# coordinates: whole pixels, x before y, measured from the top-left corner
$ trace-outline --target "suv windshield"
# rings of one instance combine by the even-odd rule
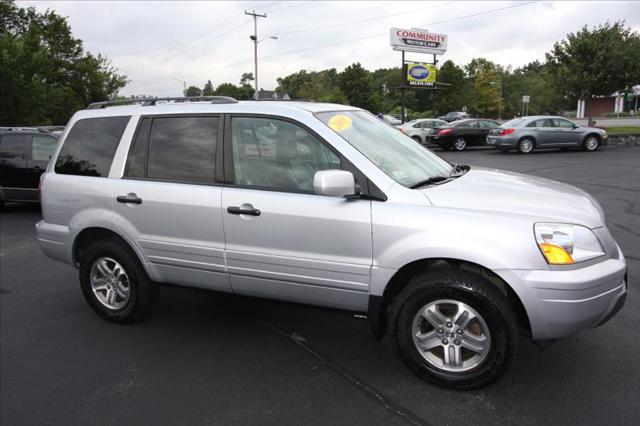
[[[379,168],[397,182],[405,186],[409,187],[433,177],[450,175],[453,167],[447,162],[402,133],[365,111],[335,111],[318,113],[315,115],[318,118],[371,161]]]

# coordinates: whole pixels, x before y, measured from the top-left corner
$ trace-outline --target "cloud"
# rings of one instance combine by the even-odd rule
[[[542,61],[555,42],[586,25],[592,26],[609,21],[624,20],[635,30],[640,31],[640,2],[587,1],[583,2],[503,2],[499,1],[371,2],[272,1],[268,2],[164,2],[138,1],[120,2],[20,1],[19,6],[34,6],[39,10],[51,9],[68,18],[75,36],[82,39],[87,50],[108,56],[116,67],[128,76],[131,81],[121,94],[180,95],[183,81],[201,88],[208,78],[216,85],[225,82],[237,83],[242,72],[253,72],[253,46],[249,36],[253,31],[253,21],[244,11],[266,12],[267,18],[259,18],[259,36],[278,35],[278,40],[265,40],[259,44],[259,66],[260,86],[266,89],[275,89],[277,78],[302,69],[343,68],[356,61],[370,69],[399,66],[400,54],[389,47],[389,27],[421,27],[449,35],[449,51],[438,60],[450,59],[458,63],[466,63],[474,57],[484,57],[503,65],[522,65],[537,59]],[[429,56],[409,55],[424,61]]]

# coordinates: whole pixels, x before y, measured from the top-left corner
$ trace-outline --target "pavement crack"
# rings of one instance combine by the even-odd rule
[[[419,416],[381,392],[357,377],[336,362],[314,349],[307,341],[304,337],[296,333],[284,330],[272,324],[259,320],[258,319],[257,323],[266,327],[290,340],[305,351],[320,361],[326,367],[342,377],[375,402],[383,407],[392,414],[397,416],[409,424],[425,426],[430,426],[427,422]]]

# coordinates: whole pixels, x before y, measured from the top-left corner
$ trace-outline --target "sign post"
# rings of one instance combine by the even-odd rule
[[[398,50],[402,52],[402,62],[401,67],[404,83],[401,87],[401,122],[405,123],[405,92],[406,88],[432,89],[433,113],[435,116],[436,106],[436,95],[437,55],[446,53],[447,47],[447,36],[443,34],[431,33],[425,30],[413,28],[414,29],[391,28],[390,33],[390,44],[393,50]],[[433,54],[433,64],[423,63],[405,62],[405,52],[409,52],[429,54]]]

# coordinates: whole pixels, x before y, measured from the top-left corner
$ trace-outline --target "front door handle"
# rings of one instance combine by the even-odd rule
[[[259,209],[251,208],[243,208],[235,206],[230,206],[227,208],[227,212],[231,214],[242,215],[260,216],[261,212]]]
[[[138,197],[135,193],[130,193],[125,196],[121,195],[116,198],[117,202],[122,203],[138,204],[142,204],[142,199]]]

